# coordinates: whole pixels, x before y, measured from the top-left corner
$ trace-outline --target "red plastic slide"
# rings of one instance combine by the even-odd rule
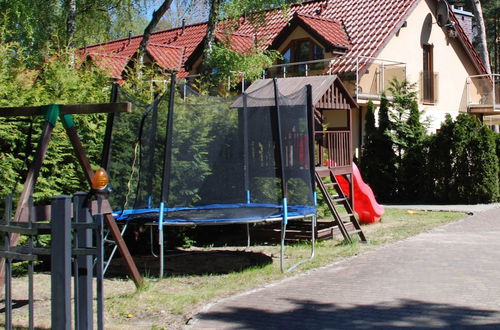
[[[368,224],[378,222],[384,213],[384,208],[382,205],[378,204],[372,190],[363,180],[360,172],[356,165],[353,162],[354,190],[354,194],[355,198],[354,203],[355,212],[358,214],[360,223]],[[349,197],[349,183],[343,176],[336,176],[336,178],[339,183],[341,188],[345,195]]]

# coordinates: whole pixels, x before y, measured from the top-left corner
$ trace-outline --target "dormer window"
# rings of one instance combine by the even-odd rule
[[[324,49],[312,40],[308,38],[303,39],[298,39],[291,41],[289,45],[285,49],[283,53],[283,63],[289,63],[304,62],[313,60],[324,59]],[[286,71],[291,72],[301,75],[305,73],[306,69],[306,64],[299,64],[301,65],[290,66]],[[308,69],[317,69],[321,66],[321,62],[317,64],[312,64],[308,65]]]

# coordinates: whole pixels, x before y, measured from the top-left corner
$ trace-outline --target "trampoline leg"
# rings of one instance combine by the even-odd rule
[[[107,237],[108,237],[110,232],[108,231],[105,236],[103,240],[103,243],[113,243],[114,245],[110,254],[108,258],[104,263],[103,275],[105,275],[106,272],[118,248],[118,245],[113,241],[108,239]],[[127,229],[128,225],[128,223],[126,223],[120,232],[121,236],[123,236]]]
[[[250,240],[250,230],[248,222],[246,225],[247,239],[247,248],[250,248],[251,241]]]
[[[159,240],[160,254],[160,267],[159,278],[162,279],[164,274],[164,231],[163,233],[164,227],[164,213],[165,207],[164,202],[160,202],[160,213],[158,221]]]
[[[284,265],[284,257],[285,245],[286,229],[286,225],[285,221],[282,221],[281,228],[281,238],[280,257],[280,268],[282,273],[284,273],[288,271],[289,270],[285,270]]]
[[[311,238],[311,254],[309,258],[299,261],[291,266],[285,270],[284,263],[285,238],[286,232],[286,224],[282,224],[282,237],[281,242],[280,263],[280,267],[282,272],[285,273],[291,271],[300,265],[304,263],[313,259],[315,255],[315,234],[317,219],[316,220],[316,215],[313,215],[311,221],[311,229],[312,233]]]
[[[316,227],[316,215],[313,215],[311,220],[312,220],[311,230],[312,232],[311,243],[312,247],[311,250],[311,254],[310,259],[313,259],[315,255],[315,237],[316,231],[315,233]]]
[[[160,279],[163,278],[164,272],[164,245],[163,238],[164,240],[163,226],[162,226],[158,228],[159,233],[159,237],[160,255],[160,271],[159,275]]]
[[[153,225],[149,226],[150,228],[150,251],[152,256],[156,258],[158,258],[158,256],[159,255],[155,254],[154,250],[153,233]]]

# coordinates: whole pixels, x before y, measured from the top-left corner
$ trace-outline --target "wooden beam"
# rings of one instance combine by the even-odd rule
[[[39,222],[44,221],[48,221],[52,219],[51,208],[51,204],[47,205],[43,205],[35,206],[33,211],[34,213],[34,221]],[[99,214],[107,214],[113,212],[112,208],[108,200],[102,200],[102,203],[98,209],[97,201],[93,200],[90,205],[90,211],[92,216]],[[20,222],[28,222],[29,212],[27,209],[23,211],[19,219]],[[71,204],[71,210],[73,210],[73,204]],[[70,212],[73,213],[73,211]]]
[[[120,252],[125,261],[130,274],[136,286],[139,287],[142,282],[142,278],[123,238],[112,214],[108,213],[104,215],[105,221]],[[93,176],[93,172],[85,152],[78,135],[75,127],[70,127],[66,132],[74,149],[76,157],[85,173],[87,180],[90,186]],[[102,201],[102,202],[107,201],[105,198],[99,197]]]
[[[60,106],[60,114],[81,114],[104,113],[108,113],[131,112],[131,103],[127,102],[121,103],[112,103],[90,104],[61,105]],[[35,106],[33,107],[10,107],[0,108],[0,117],[30,116],[43,115],[43,106]]]
[[[46,154],[54,126],[46,121],[42,129],[42,133],[32,162],[28,171],[21,195],[19,199],[14,218],[14,222],[18,222],[21,218],[27,221],[28,219],[28,206],[29,196],[32,195],[35,183],[40,172],[41,167]],[[5,259],[0,258],[0,289],[2,288],[5,282]],[[16,233],[13,233],[10,238],[10,245],[15,246],[17,245],[20,235]]]
[[[483,105],[476,104],[472,105],[468,106],[469,113],[474,114],[493,115],[500,115],[500,107],[497,106],[493,107],[493,105]]]

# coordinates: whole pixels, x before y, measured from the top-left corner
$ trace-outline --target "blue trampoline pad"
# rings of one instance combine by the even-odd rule
[[[166,208],[164,211],[164,225],[170,225],[194,224],[201,225],[255,222],[278,220],[283,217],[283,209],[281,205],[271,204],[242,203],[240,204],[215,204],[193,207],[188,207]],[[112,215],[119,221],[145,221],[154,222],[159,220],[159,208],[148,208],[146,209],[128,209],[120,212],[116,212]],[[312,216],[316,214],[316,208],[313,206],[297,205],[288,205],[288,218],[295,218]]]

